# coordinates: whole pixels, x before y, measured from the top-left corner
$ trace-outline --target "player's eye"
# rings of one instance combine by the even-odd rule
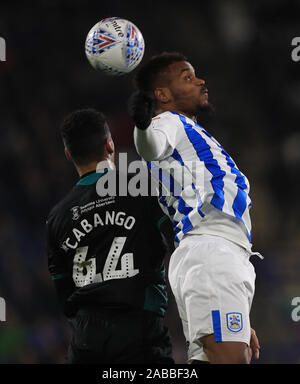
[[[186,75],[184,78],[185,81],[191,81],[192,80],[192,76],[190,75]]]

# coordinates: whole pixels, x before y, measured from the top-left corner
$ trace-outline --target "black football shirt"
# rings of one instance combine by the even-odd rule
[[[83,176],[63,200],[56,205],[50,213],[47,222],[47,233],[48,263],[49,271],[54,282],[65,314],[70,317],[74,315],[78,309],[83,307],[124,308],[141,308],[163,316],[167,306],[164,260],[168,244],[172,249],[174,235],[171,223],[161,210],[156,197],[146,196],[122,196],[118,193],[120,176],[119,172],[106,169],[100,172],[92,172]],[[116,185],[115,194],[111,196],[102,196],[98,193],[103,177],[115,178]]]

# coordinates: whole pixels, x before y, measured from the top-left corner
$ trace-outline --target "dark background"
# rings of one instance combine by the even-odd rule
[[[107,77],[91,68],[85,56],[84,43],[88,31],[97,21],[110,16],[117,16],[131,20],[137,25],[143,34],[146,46],[144,60],[156,53],[175,50],[184,53],[195,68],[198,75],[206,80],[211,100],[215,104],[216,114],[199,122],[220,141],[249,179],[251,186],[253,234],[253,249],[265,255],[264,261],[254,258],[257,276],[256,293],[253,304],[251,318],[261,343],[261,357],[259,363],[300,363],[300,323],[292,320],[292,298],[300,296],[300,222],[299,181],[300,159],[300,62],[293,62],[291,57],[293,37],[300,36],[300,1],[276,0],[238,1],[116,1],[58,0],[27,2],[2,1],[0,7],[0,36],[6,39],[8,60],[0,64],[0,295],[6,299],[8,321],[0,323],[0,363],[62,363],[69,336],[69,329],[59,310],[53,286],[48,274],[45,247],[45,219],[51,207],[62,198],[76,181],[77,176],[71,164],[65,160],[58,130],[62,118],[76,108],[95,107],[105,112],[109,119],[117,151],[129,153],[129,159],[137,158],[132,139],[132,124],[126,112],[126,102],[132,91],[132,74],[119,78]],[[185,363],[185,346],[174,300],[170,293],[170,306],[166,320],[172,334],[176,363]]]

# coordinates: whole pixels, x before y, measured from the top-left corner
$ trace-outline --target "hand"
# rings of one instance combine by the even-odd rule
[[[142,130],[146,130],[150,124],[154,114],[155,102],[155,98],[153,92],[137,91],[130,96],[128,103],[128,112],[130,116],[134,121],[137,127]]]
[[[249,347],[249,360],[250,362],[253,354],[254,356],[254,357],[257,361],[259,358],[259,351],[260,347],[258,339],[256,335],[256,334],[255,330],[251,328],[250,349]]]

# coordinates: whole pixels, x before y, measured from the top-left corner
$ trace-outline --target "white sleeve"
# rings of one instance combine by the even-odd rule
[[[135,127],[134,132],[134,141],[136,149],[139,155],[146,161],[161,160],[169,156],[173,153],[176,143],[176,135],[177,127],[178,123],[174,117],[169,115],[168,116],[159,116],[154,118],[151,123],[149,127],[145,130],[141,130]]]

